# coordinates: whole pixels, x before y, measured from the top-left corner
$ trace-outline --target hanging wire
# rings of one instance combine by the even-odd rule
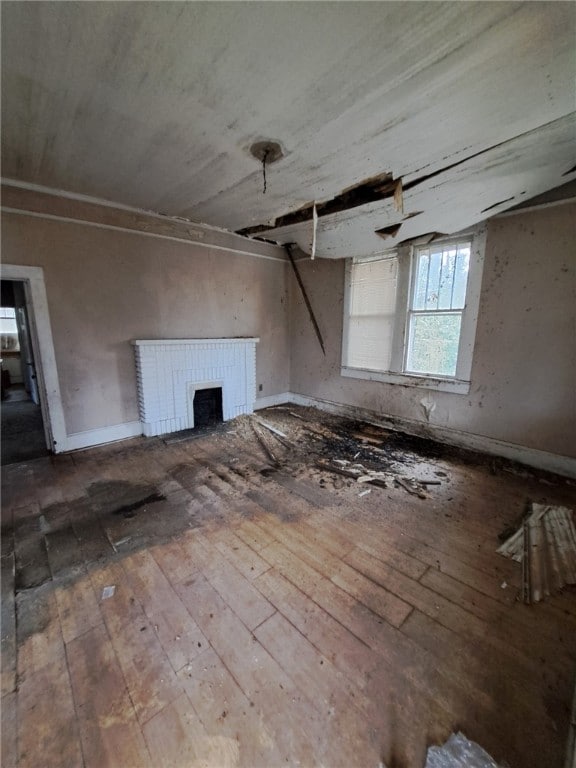
[[[266,162],[269,152],[267,148],[263,153],[262,159],[263,177],[263,194],[265,194],[267,189],[266,168]]]

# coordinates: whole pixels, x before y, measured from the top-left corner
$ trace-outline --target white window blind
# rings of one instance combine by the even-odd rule
[[[345,365],[352,368],[384,371],[389,370],[393,341],[398,269],[398,258],[390,257],[385,259],[352,263],[350,275],[350,291],[347,344]]]

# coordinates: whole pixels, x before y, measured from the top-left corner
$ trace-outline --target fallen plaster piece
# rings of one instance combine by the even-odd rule
[[[466,738],[462,732],[452,734],[443,746],[433,746],[428,748],[425,768],[501,768],[482,747]]]
[[[530,512],[524,519],[517,530],[497,549],[498,553],[522,564],[523,599],[526,604],[536,603],[561,590],[565,585],[576,584],[576,528],[574,524],[572,510],[564,507],[532,503]]]
[[[363,497],[371,493],[371,489],[366,489],[364,490],[358,494],[359,497]]]
[[[107,586],[103,588],[101,599],[104,600],[111,598],[114,595],[115,591],[115,585],[110,585],[112,586]]]

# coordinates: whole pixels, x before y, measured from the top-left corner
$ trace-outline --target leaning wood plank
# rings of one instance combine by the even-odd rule
[[[82,747],[86,768],[113,768],[117,766],[149,766],[151,763],[122,672],[106,630],[102,625],[86,632],[69,643],[67,650],[68,662],[78,717]]]
[[[284,246],[287,253],[306,306],[316,335],[324,356],[326,355],[326,353],[323,339],[316,317],[296,263],[292,254],[292,245],[288,244]]]
[[[74,768],[83,766],[79,735],[66,659],[62,656],[53,661],[48,661],[39,670],[21,675],[18,696],[18,768],[60,768],[64,766]]]

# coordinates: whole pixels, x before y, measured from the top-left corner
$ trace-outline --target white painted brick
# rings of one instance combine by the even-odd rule
[[[193,426],[190,411],[189,394],[192,389],[207,386],[223,386],[223,416],[225,421],[240,414],[251,413],[256,399],[256,340],[231,339],[227,340],[187,340],[177,344],[170,340],[163,342],[136,342],[135,349],[139,410],[145,436],[153,436],[181,430]]]

